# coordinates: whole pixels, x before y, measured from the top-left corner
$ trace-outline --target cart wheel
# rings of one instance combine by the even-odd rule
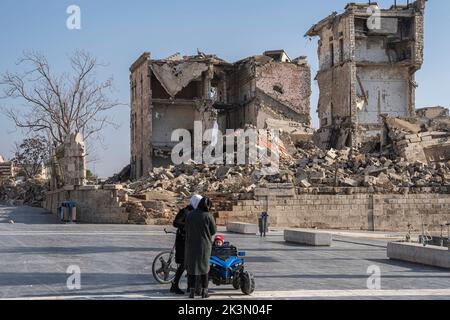
[[[237,273],[233,276],[233,280],[232,283],[233,287],[235,290],[239,290],[241,286],[240,281],[241,280],[240,277],[239,273]]]
[[[173,258],[173,253],[169,251],[167,252],[163,252],[157,255],[153,262],[152,267],[152,272],[153,276],[158,283],[163,284],[170,284],[174,280],[177,269],[177,266]]]
[[[240,278],[240,283],[241,291],[246,295],[250,295],[254,292],[255,288],[255,283],[253,275],[250,272],[246,271],[244,272],[243,272]]]

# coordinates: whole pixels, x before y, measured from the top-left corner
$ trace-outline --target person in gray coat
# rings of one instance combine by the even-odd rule
[[[173,226],[177,228],[176,238],[175,245],[175,260],[178,265],[176,273],[175,278],[169,291],[176,294],[185,294],[179,287],[179,283],[182,276],[185,270],[184,260],[185,256],[185,219],[188,214],[196,209],[202,198],[200,195],[194,195],[191,199],[189,205],[185,208],[181,209],[175,218]],[[189,287],[188,290],[189,293]]]
[[[200,202],[197,209],[187,215],[185,223],[186,238],[185,257],[185,265],[188,276],[188,286],[190,289],[190,299],[195,297],[197,279],[199,278],[202,287],[201,294],[202,298],[209,298],[208,290],[210,263],[209,261],[211,256],[212,244],[212,237],[216,234],[217,230],[214,218],[210,212],[212,205],[210,198],[203,198]]]

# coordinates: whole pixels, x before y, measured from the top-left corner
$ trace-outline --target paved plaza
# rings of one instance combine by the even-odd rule
[[[40,208],[0,206],[0,299],[182,299],[170,294],[167,286],[157,284],[151,273],[151,264],[157,253],[172,248],[174,235],[166,235],[161,226],[61,224],[55,217]],[[254,296],[247,297],[227,286],[216,287],[211,284],[212,299],[446,299],[450,299],[450,274],[449,270],[390,260],[386,256],[387,240],[384,235],[356,233],[350,236],[345,233],[335,235],[332,247],[315,248],[284,243],[282,232],[274,232],[265,239],[250,235],[225,234],[227,239],[240,249],[247,251],[246,268],[255,275],[256,289]],[[381,290],[369,290],[367,286],[368,270],[372,266],[377,266],[381,271]],[[81,272],[81,289],[69,291],[67,280],[70,275],[66,272],[70,266],[78,266]],[[184,278],[182,288],[186,286]]]

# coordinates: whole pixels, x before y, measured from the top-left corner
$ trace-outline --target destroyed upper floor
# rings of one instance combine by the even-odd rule
[[[339,14],[335,12],[313,26],[305,35],[310,37],[319,36],[318,46],[319,70],[316,77],[320,91],[318,110],[320,125],[318,144],[325,148],[356,147],[367,140],[381,135],[383,130],[383,116],[407,118],[415,117],[415,91],[417,87],[414,75],[423,63],[424,34],[423,36],[425,0],[419,0],[405,5],[396,5],[384,10],[375,3],[361,4],[348,3],[343,13]]]
[[[199,53],[194,56],[183,56],[176,54],[164,59],[151,59],[150,53],[144,53],[132,66],[130,70],[132,74],[131,78],[132,100],[137,100],[144,84],[143,75],[149,76],[150,98],[153,103],[166,103],[170,100],[172,104],[183,103],[214,106],[218,113],[228,114],[259,98],[273,100],[274,110],[288,118],[310,124],[309,108],[310,86],[310,70],[305,57],[301,57],[292,60],[284,50],[267,51],[262,55],[254,56],[231,64],[213,55]],[[234,121],[228,119],[228,128],[242,126],[242,123],[229,123]],[[138,72],[143,65],[148,65],[148,72]]]
[[[306,36],[312,37],[316,36],[320,37],[318,50],[320,70],[325,70],[348,61],[354,61],[362,65],[366,64],[393,63],[411,64],[418,70],[423,62],[423,19],[426,0],[420,0],[406,5],[395,5],[387,9],[380,8],[376,3],[359,4],[351,3],[346,6],[344,12],[340,14],[334,12],[308,30]]]

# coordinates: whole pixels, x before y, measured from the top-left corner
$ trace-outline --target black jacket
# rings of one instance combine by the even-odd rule
[[[187,207],[180,210],[176,216],[174,220],[173,225],[177,230],[175,246],[176,253],[175,258],[177,264],[184,264],[185,248],[185,237],[186,239],[185,224],[186,216],[194,210],[191,206],[187,206]]]
[[[201,209],[197,209],[187,215],[185,229],[186,227],[186,244],[185,265],[188,275],[203,275],[208,274],[210,267],[209,261],[211,256],[212,244],[212,237],[217,231],[214,219],[211,213]]]

